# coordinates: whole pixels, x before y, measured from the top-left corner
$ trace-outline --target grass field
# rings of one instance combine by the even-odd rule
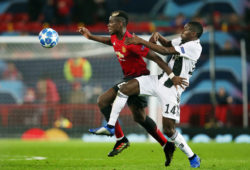
[[[179,149],[175,152],[173,160],[170,167],[165,168],[164,165],[165,158],[162,150],[159,144],[155,143],[132,143],[130,147],[121,154],[112,158],[107,157],[107,154],[114,145],[111,143],[85,143],[79,140],[73,140],[66,142],[28,142],[17,140],[0,140],[0,170],[6,170],[15,169],[19,170],[26,169],[44,169],[63,170],[70,169],[103,170],[161,170],[159,169],[180,170],[189,169],[189,163],[186,157]],[[190,145],[193,149],[202,159],[201,169],[230,170],[250,170],[250,144],[236,144],[232,143],[228,144],[218,144],[214,143],[206,144],[198,144],[190,143]]]

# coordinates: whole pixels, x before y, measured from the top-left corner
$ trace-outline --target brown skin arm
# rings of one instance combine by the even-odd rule
[[[165,72],[169,75],[169,74],[173,72],[172,71],[164,60],[152,51],[150,50],[147,55],[146,58],[153,61]],[[188,82],[187,84],[186,79],[178,76],[174,76],[172,79],[173,84],[177,87],[177,85],[182,86],[180,87],[184,89],[184,86],[188,86]]]
[[[168,55],[177,54],[178,56],[179,52],[176,51],[174,47],[165,47],[155,44],[151,42],[149,42],[139,37],[134,34],[133,33],[133,37],[129,38],[126,38],[125,43],[126,45],[135,44],[140,44],[144,45],[149,48],[156,52],[157,52],[163,55]]]
[[[85,27],[79,27],[78,32],[80,33],[86,38],[90,40],[96,41],[107,45],[112,45],[111,40],[111,38],[109,37],[98,36],[91,34],[89,30]]]
[[[172,46],[171,41],[168,40],[164,37],[158,32],[154,32],[151,37],[149,41],[150,42],[154,43],[155,45],[157,42],[158,40],[162,46],[167,47],[171,47]]]
[[[156,44],[159,39],[159,35],[158,32],[154,32],[151,36],[149,40],[149,42],[151,42],[155,44]]]

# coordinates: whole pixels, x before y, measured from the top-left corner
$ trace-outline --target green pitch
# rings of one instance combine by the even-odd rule
[[[69,169],[104,170],[161,170],[159,169],[180,170],[189,169],[189,163],[186,157],[179,149],[175,152],[173,160],[170,167],[166,168],[164,166],[165,157],[159,144],[155,143],[131,143],[131,146],[118,156],[111,158],[107,157],[107,153],[113,148],[113,143],[85,143],[79,140],[73,140],[66,142],[26,142],[18,140],[0,140],[0,169],[3,170],[17,169],[15,170],[30,169],[42,169],[65,170]],[[250,144],[236,144],[232,143],[228,144],[218,144],[214,143],[206,144],[198,144],[190,143],[190,145],[193,149],[202,159],[201,169],[216,170],[250,170]]]

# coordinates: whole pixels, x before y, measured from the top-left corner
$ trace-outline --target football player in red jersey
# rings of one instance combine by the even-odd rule
[[[167,65],[162,59],[149,49],[142,45],[125,45],[124,42],[127,37],[133,37],[127,30],[128,19],[128,15],[123,11],[114,11],[109,18],[108,29],[111,36],[106,37],[102,36],[98,36],[91,34],[89,30],[84,27],[80,27],[78,31],[85,37],[88,39],[103,43],[108,45],[112,45],[123,71],[124,77],[122,82],[116,85],[105,92],[99,97],[97,102],[99,107],[101,111],[104,115],[106,120],[109,121],[110,113],[112,108],[112,104],[115,99],[118,90],[120,85],[125,82],[136,77],[144,75],[149,75],[150,73],[146,67],[146,63],[144,62],[143,57],[150,59],[157,63],[163,70],[170,69]],[[166,163],[169,164],[171,160],[175,148],[174,144],[168,141],[167,140],[157,127],[156,123],[149,117],[145,114],[144,108],[147,104],[145,98],[141,96],[130,96],[127,103],[129,107],[133,114],[134,120],[147,130],[147,132],[155,138],[160,144],[163,148],[165,153],[166,159]],[[125,137],[118,121],[117,121],[115,125],[115,134],[117,141],[112,151],[107,156],[114,156],[120,153],[121,151],[129,146],[129,140]],[[176,76],[172,80],[174,85],[183,85],[184,79],[180,77]],[[96,129],[90,129],[89,132],[96,134]]]

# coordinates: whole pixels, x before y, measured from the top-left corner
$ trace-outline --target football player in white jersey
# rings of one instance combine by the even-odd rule
[[[112,135],[112,130],[118,118],[120,112],[125,105],[129,96],[136,95],[150,95],[155,96],[159,99],[162,106],[163,114],[163,130],[165,134],[175,142],[176,146],[180,148],[185,153],[189,159],[191,167],[195,168],[200,167],[201,160],[190,148],[183,137],[175,128],[180,119],[180,111],[179,107],[180,103],[180,97],[185,88],[183,85],[177,86],[173,85],[173,80],[177,76],[185,78],[187,83],[185,85],[188,85],[189,80],[195,68],[195,65],[201,54],[202,48],[199,39],[203,32],[203,26],[198,22],[190,22],[185,25],[180,37],[169,41],[158,33],[154,33],[148,42],[134,35],[132,38],[127,38],[124,44],[142,44],[156,52],[165,55],[172,55],[171,59],[168,62],[169,69],[164,69],[164,72],[160,75],[153,75],[141,76],[131,80],[121,86],[119,90],[116,98],[113,104],[109,121],[107,125],[99,129],[99,135]],[[158,40],[162,44],[160,45],[155,44]],[[175,152],[172,148],[170,152]]]

